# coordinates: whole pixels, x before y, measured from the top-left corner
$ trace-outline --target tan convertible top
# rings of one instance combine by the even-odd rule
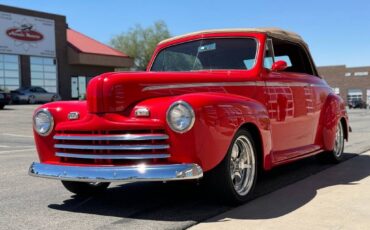
[[[293,32],[288,31],[278,28],[233,28],[229,29],[223,29],[205,30],[186,34],[178,36],[173,37],[162,41],[158,44],[161,44],[181,38],[190,36],[195,35],[212,33],[227,32],[251,32],[264,33],[271,37],[273,37],[284,40],[288,40],[293,42],[297,42],[307,47],[308,48],[307,44],[304,42],[301,36]]]

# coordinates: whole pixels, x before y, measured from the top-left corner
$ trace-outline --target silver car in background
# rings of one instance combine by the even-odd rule
[[[42,87],[36,86],[31,86],[29,87],[22,87],[16,90],[11,91],[11,98],[13,103],[30,103],[28,104],[43,103],[48,102],[57,101],[61,99],[60,96],[56,93],[52,93],[48,92],[44,89]]]

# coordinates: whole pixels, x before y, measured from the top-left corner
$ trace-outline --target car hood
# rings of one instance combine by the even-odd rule
[[[198,72],[131,72],[109,73],[103,74],[92,79],[89,83],[87,90],[87,101],[89,113],[105,113],[122,112],[126,109],[145,99],[157,97],[180,95],[185,93],[204,92],[226,92],[225,87],[246,83],[258,75],[252,71],[200,71]]]

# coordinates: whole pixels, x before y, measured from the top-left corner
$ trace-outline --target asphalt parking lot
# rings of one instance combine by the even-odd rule
[[[183,229],[234,208],[223,205],[211,200],[199,185],[187,183],[134,183],[122,185],[114,185],[105,193],[96,197],[82,199],[74,196],[63,188],[59,181],[35,178],[26,175],[31,161],[38,161],[32,134],[32,113],[36,106],[30,105],[11,105],[0,111],[0,229],[142,229]],[[320,172],[330,169],[333,165],[321,164],[313,157],[289,165],[280,167],[262,176],[257,187],[257,196],[263,196],[309,177]],[[353,131],[350,135],[350,142],[346,144],[345,152],[346,160],[370,149],[370,110],[350,110],[350,121]],[[294,209],[298,209],[313,200],[307,198],[291,209],[285,209],[275,217],[283,216]]]

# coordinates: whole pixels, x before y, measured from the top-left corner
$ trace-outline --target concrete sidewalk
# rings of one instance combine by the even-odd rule
[[[217,216],[197,225],[193,226],[191,230],[214,229],[311,229],[370,229],[370,151],[300,181],[269,194],[258,198],[244,205]]]

